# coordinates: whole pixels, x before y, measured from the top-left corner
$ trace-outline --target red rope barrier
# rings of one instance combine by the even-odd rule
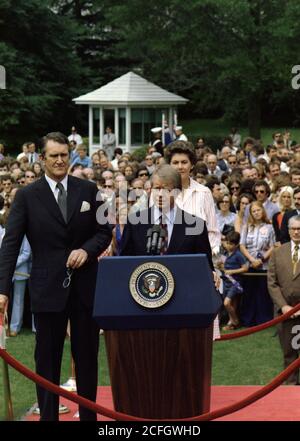
[[[276,318],[264,323],[244,330],[232,333],[222,335],[222,336],[214,341],[218,342],[216,341],[222,341],[229,340],[249,335],[266,329],[286,320],[296,312],[300,310],[300,303],[294,307],[288,312],[277,317]]]
[[[99,413],[109,418],[122,421],[145,421],[144,419],[136,417],[132,417],[118,412],[112,411],[85,398],[68,391],[54,384],[48,380],[35,373],[24,365],[20,363],[5,350],[0,348],[0,357],[4,359],[8,364],[20,373],[40,386],[53,393],[62,396],[67,399],[85,407],[86,408],[94,412]]]
[[[300,357],[292,363],[283,371],[279,374],[269,383],[257,391],[251,394],[240,401],[231,405],[216,410],[199,416],[187,419],[189,421],[209,421],[235,412],[241,409],[246,407],[262,398],[271,392],[275,389],[292,374],[295,370],[300,368]]]
[[[89,400],[73,393],[65,390],[36,374],[13,358],[7,351],[0,348],[0,357],[4,359],[7,363],[23,375],[51,392],[64,397],[72,401],[85,407],[90,410],[116,420],[121,421],[156,421],[158,420],[145,419],[128,415],[108,409]],[[237,411],[262,398],[278,387],[281,383],[287,379],[295,370],[300,368],[300,358],[298,358],[268,384],[262,388],[240,401],[231,405],[198,416],[182,419],[167,420],[170,421],[206,421],[215,419]]]

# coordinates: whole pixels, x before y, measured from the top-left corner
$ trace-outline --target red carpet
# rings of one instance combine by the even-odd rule
[[[225,417],[218,419],[218,421],[224,420],[229,421],[300,421],[300,386],[281,386],[271,393],[257,402],[239,411]],[[259,389],[261,386],[212,386],[212,399],[211,410],[218,409],[238,401],[244,398]],[[98,403],[111,409],[113,408],[110,386],[98,387]],[[77,406],[72,402],[62,399],[61,403],[67,405],[72,412],[62,415],[60,419],[66,421],[79,421],[79,418],[72,418],[77,410]],[[33,415],[26,415],[26,421],[37,421],[40,417]],[[101,421],[108,420],[102,416],[97,417]]]

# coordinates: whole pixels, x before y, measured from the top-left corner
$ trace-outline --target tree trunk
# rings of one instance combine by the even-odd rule
[[[261,97],[259,92],[257,92],[249,96],[248,105],[248,125],[249,135],[254,138],[256,139],[260,139],[261,135]]]

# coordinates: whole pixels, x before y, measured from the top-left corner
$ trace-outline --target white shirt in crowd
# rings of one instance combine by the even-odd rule
[[[69,141],[75,141],[77,145],[78,146],[82,144],[83,144],[83,140],[81,136],[77,133],[73,133],[69,135],[68,138]]]

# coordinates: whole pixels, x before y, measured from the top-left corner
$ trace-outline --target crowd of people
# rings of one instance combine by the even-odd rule
[[[153,141],[146,149],[142,161],[135,160],[133,154],[115,146],[115,140],[111,128],[106,129],[106,145],[89,156],[82,139],[74,126],[69,137],[70,147],[69,175],[96,183],[102,199],[110,210],[110,222],[113,226],[112,242],[102,255],[121,255],[122,237],[128,216],[132,213],[151,207],[152,176],[163,164],[168,164],[179,172],[181,179],[181,189],[175,202],[179,208],[206,221],[213,262],[223,281],[224,312],[221,316],[225,330],[232,330],[244,326],[253,326],[271,320],[274,315],[274,306],[268,290],[267,275],[270,258],[274,250],[290,240],[289,219],[300,213],[300,144],[292,140],[289,132],[276,132],[265,147],[262,142],[249,137],[242,139],[235,128],[225,137],[217,152],[211,148],[203,137],[198,138],[195,144],[189,142],[181,127],[177,127],[173,139],[170,135],[167,146],[162,137],[162,128],[152,129]],[[9,157],[1,147],[0,176],[0,244],[5,232],[5,226],[17,189],[30,185],[44,175],[43,157],[37,152],[35,142],[25,142],[22,147],[22,152],[15,158]],[[26,236],[21,247],[13,280],[13,297],[10,330],[12,336],[17,336],[21,329],[26,283],[30,273],[31,252]]]
[[[240,268],[244,268],[244,272],[266,273],[272,249],[289,240],[287,224],[290,213],[297,214],[300,207],[300,145],[291,141],[289,132],[275,133],[267,146],[249,136],[242,141],[236,129],[232,129],[231,134],[225,138],[216,154],[201,136],[194,145],[182,137],[182,126],[176,131],[177,139],[165,146],[161,139],[161,129],[155,127],[153,143],[146,148],[143,160],[139,162],[133,159],[132,154],[118,147],[114,148],[112,160],[105,147],[88,156],[88,151],[76,129],[72,126],[72,134],[68,137],[71,144],[69,174],[81,179],[94,181],[107,204],[117,208],[111,221],[115,224],[112,243],[106,253],[112,255],[119,255],[122,235],[128,214],[148,207],[151,203],[151,174],[162,164],[168,163],[180,172],[183,189],[176,201],[179,207],[204,219],[207,223],[208,232],[215,265],[223,274],[224,288],[231,289],[230,302],[232,311],[225,329],[235,329],[241,325],[252,326],[266,321],[273,317],[272,302],[268,293],[266,277],[256,277],[248,278],[234,275],[238,268],[224,268],[224,260],[228,258],[228,248],[239,239],[238,250],[245,262],[240,258]],[[43,175],[43,162],[33,142],[25,142],[21,152],[15,159],[2,153],[0,165],[0,211],[1,237],[4,233],[6,220],[15,195],[19,188],[29,185]],[[14,311],[11,329],[12,335],[18,335],[22,325],[22,307],[26,283],[30,269],[30,255],[26,241],[21,248],[14,281],[15,303],[18,313]],[[241,287],[233,297],[228,276],[233,275]],[[108,127],[105,137],[109,139],[113,131]],[[232,231],[240,234],[232,239]],[[225,303],[228,307],[228,298]]]

